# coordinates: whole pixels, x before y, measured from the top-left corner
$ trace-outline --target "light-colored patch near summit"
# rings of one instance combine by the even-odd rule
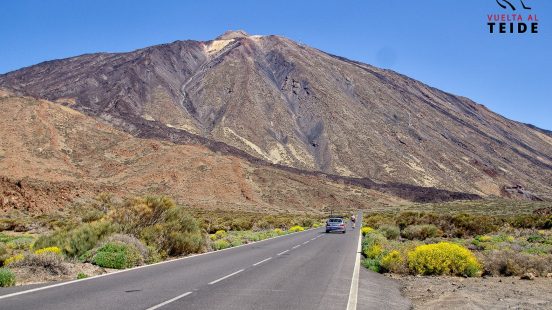
[[[206,46],[206,52],[209,54],[213,54],[218,52],[221,50],[234,40],[235,39],[223,39],[219,40],[215,40]]]

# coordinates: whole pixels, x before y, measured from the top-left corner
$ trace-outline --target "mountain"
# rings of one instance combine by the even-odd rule
[[[51,61],[0,75],[0,86],[22,95],[48,99],[114,125],[137,137],[170,141],[181,144],[201,144],[216,152],[234,155],[256,164],[269,163],[282,167],[368,181],[376,184],[401,184],[436,188],[485,196],[508,196],[508,188],[519,188],[535,197],[552,198],[552,137],[526,125],[505,118],[466,98],[446,93],[400,74],[326,53],[280,36],[249,35],[242,31],[230,31],[211,41],[181,41],[149,47],[126,53],[98,53]]]
[[[9,212],[15,210],[34,213],[42,213],[67,207],[70,203],[79,203],[105,192],[120,196],[129,196],[147,194],[164,194],[175,198],[178,202],[195,207],[218,209],[265,212],[320,212],[326,208],[363,208],[404,203],[403,199],[360,186],[347,184],[322,177],[294,173],[275,168],[255,165],[235,156],[218,154],[200,145],[181,145],[170,142],[150,139],[140,139],[79,112],[49,101],[17,96],[0,91],[0,207],[0,212]]]

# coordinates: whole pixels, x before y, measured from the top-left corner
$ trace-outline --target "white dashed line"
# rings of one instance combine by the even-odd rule
[[[211,285],[215,284],[230,277],[235,275],[239,273],[244,271],[244,269],[240,269],[242,270],[239,270],[235,272],[223,277],[209,283],[207,284]]]
[[[191,292],[187,292],[183,294],[171,299],[159,304],[154,306],[147,309],[145,310],[154,310],[164,306],[175,301],[191,294],[193,293]]]
[[[286,250],[282,252],[277,254],[279,256],[284,254],[290,251],[288,250]]]
[[[272,257],[268,257],[270,258],[265,259],[254,264],[252,265],[255,266],[256,266],[265,262],[271,259],[272,259]]]
[[[310,242],[308,241],[306,241],[302,243],[304,245]]]
[[[302,245],[297,245],[293,247],[291,248],[294,249],[295,249],[301,246]]]

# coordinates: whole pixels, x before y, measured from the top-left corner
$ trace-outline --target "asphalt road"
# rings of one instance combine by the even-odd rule
[[[359,229],[352,230],[349,226],[346,234],[325,234],[323,229],[311,230],[226,250],[84,280],[30,292],[24,292],[28,288],[20,287],[10,290],[0,290],[0,309],[95,309],[237,309],[347,309],[354,269],[359,238]],[[365,303],[361,308],[369,308],[373,301],[360,298]]]

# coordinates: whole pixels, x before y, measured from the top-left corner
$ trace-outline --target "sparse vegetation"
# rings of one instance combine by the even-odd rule
[[[544,276],[552,272],[552,243],[552,230],[545,228],[548,214],[504,214],[491,217],[483,214],[449,213],[437,214],[432,212],[408,211],[395,214],[385,213],[368,214],[365,222],[376,228],[366,227],[362,229],[364,237],[363,244],[364,266],[378,272],[389,272],[405,274],[448,274],[466,276],[486,275],[503,276],[520,276],[527,273]],[[396,237],[397,228],[400,236]]]
[[[0,287],[5,287],[14,286],[16,283],[16,278],[14,274],[9,268],[3,268],[0,268]]]
[[[89,277],[88,275],[82,272],[79,272],[77,275],[77,279],[84,279]]]
[[[119,242],[108,242],[99,248],[91,259],[92,263],[101,267],[117,269],[121,269],[133,267],[138,265],[144,260],[138,249],[132,245]]]

